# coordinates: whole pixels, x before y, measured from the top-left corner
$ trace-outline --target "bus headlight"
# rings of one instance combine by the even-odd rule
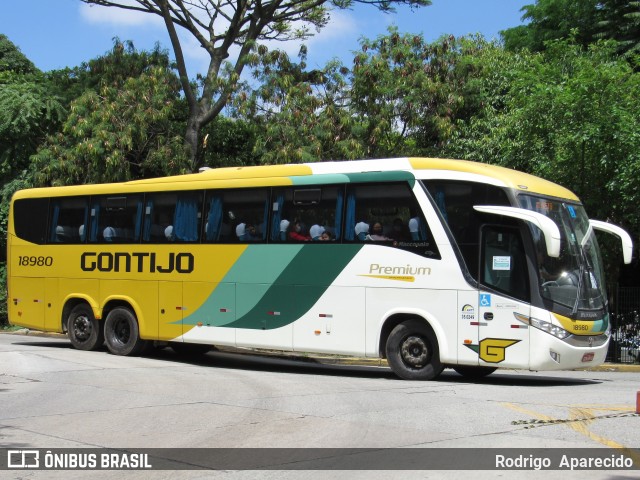
[[[571,335],[571,333],[558,326],[552,324],[548,322],[538,319],[532,317],[528,317],[514,312],[514,315],[517,320],[550,334],[560,339],[564,339]]]

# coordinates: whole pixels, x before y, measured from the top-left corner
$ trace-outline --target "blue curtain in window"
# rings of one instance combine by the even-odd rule
[[[90,233],[89,238],[90,242],[97,242],[98,238],[99,216],[100,206],[96,200],[91,207],[92,216],[91,214]]]
[[[146,209],[144,219],[143,241],[147,242],[150,240],[151,230],[151,224],[153,213],[153,200],[148,200],[146,204]]]
[[[223,204],[222,197],[217,194],[212,196],[207,220],[206,235],[206,240],[209,242],[213,242],[218,241],[222,224],[223,212]]]
[[[425,219],[421,217],[420,219],[419,226],[420,240],[424,241],[427,240],[427,232],[426,223]]]
[[[279,192],[275,197],[274,208],[272,220],[271,231],[271,241],[280,241],[280,225],[282,218],[282,213],[284,202],[284,192]]]
[[[345,222],[345,235],[344,233],[345,240],[352,241],[355,239],[355,228],[356,200],[354,192],[350,191],[347,195],[346,207]]]
[[[262,230],[262,241],[266,240],[267,236],[268,226],[269,204],[268,198],[265,202],[263,216],[263,221],[261,222]]]
[[[79,232],[80,242],[84,243],[87,236],[88,226],[88,219],[89,207],[85,204],[83,220],[82,226],[81,224],[79,228]]]
[[[442,215],[448,224],[448,220],[446,208],[445,195],[444,191],[442,189],[438,189],[436,192],[435,196],[435,200],[438,207]]]
[[[193,242],[198,240],[198,202],[194,195],[183,195],[178,198],[176,206],[174,217],[173,233],[177,241]]]
[[[138,199],[137,205],[134,235],[136,236],[134,238],[137,242],[140,238],[140,234],[142,229],[143,221],[143,216],[144,212],[143,203],[142,199]]]
[[[341,228],[343,211],[344,195],[342,190],[339,189],[336,202],[335,228],[335,240],[339,240],[341,237]]]
[[[57,241],[57,228],[59,219],[60,207],[59,203],[55,202],[52,209],[52,219],[50,227],[51,228],[50,235],[50,241],[54,242]]]

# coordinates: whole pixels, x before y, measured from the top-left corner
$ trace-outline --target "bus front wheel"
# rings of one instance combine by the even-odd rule
[[[135,314],[129,309],[125,307],[117,307],[109,312],[106,319],[104,329],[105,338],[107,346],[110,352],[116,355],[132,356],[140,354],[148,342],[140,338],[138,323]]]
[[[69,338],[72,344],[76,349],[87,351],[99,349],[104,344],[104,334],[101,323],[96,319],[90,306],[86,304],[79,304],[72,309],[67,319],[67,330]]]
[[[386,353],[388,362],[393,372],[400,378],[410,380],[431,380],[437,377],[445,367],[440,360],[437,340],[432,330],[422,322],[415,320],[410,320],[399,324],[391,332],[386,343]]]

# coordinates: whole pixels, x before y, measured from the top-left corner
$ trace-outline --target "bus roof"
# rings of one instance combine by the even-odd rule
[[[529,193],[534,193],[577,201],[578,197],[569,190],[554,183],[529,174],[506,168],[472,161],[432,158],[405,158],[369,160],[338,161],[311,163],[207,169],[199,173],[130,181],[116,184],[100,184],[64,187],[54,187],[29,190],[29,194],[17,192],[17,197],[46,195],[52,196],[113,193],[114,189],[121,193],[153,191],[162,185],[168,190],[183,190],[190,183],[196,183],[195,188],[231,188],[267,186],[308,185],[317,183],[348,183],[354,181],[366,181],[369,173],[372,181],[399,180],[398,172],[406,172],[418,179],[444,179],[473,181],[506,187]]]

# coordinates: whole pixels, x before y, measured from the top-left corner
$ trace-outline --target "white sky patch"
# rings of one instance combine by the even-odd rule
[[[163,19],[156,15],[114,7],[107,7],[95,5],[89,5],[84,3],[80,3],[80,14],[81,18],[91,24],[112,26],[133,27],[148,26],[165,28]],[[129,2],[133,4],[136,2]]]

